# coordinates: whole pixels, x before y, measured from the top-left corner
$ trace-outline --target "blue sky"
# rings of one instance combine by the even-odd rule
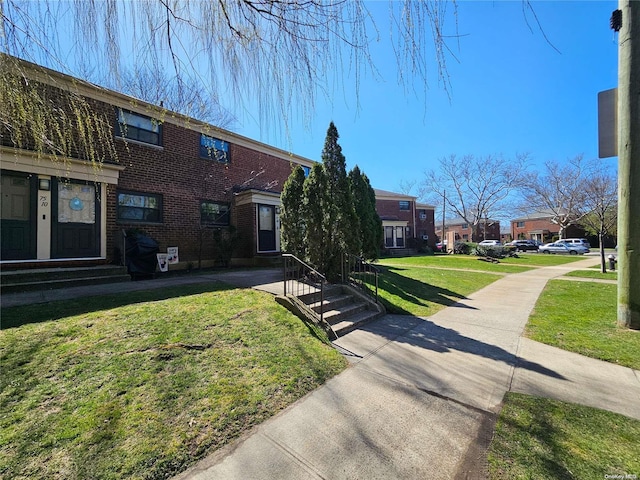
[[[421,181],[426,170],[437,167],[437,159],[453,154],[482,156],[500,154],[508,157],[527,152],[532,156],[531,168],[536,168],[548,160],[562,160],[582,153],[587,158],[597,158],[597,92],[617,86],[617,39],[609,26],[610,13],[617,8],[617,1],[536,1],[532,3],[545,35],[560,53],[547,43],[531,15],[524,16],[521,1],[463,1],[458,3],[458,41],[449,41],[457,60],[449,58],[447,66],[450,74],[451,99],[439,84],[434,60],[430,74],[430,85],[424,96],[406,92],[396,81],[397,69],[385,42],[371,46],[375,61],[383,78],[376,80],[366,76],[360,83],[359,112],[356,103],[353,84],[348,84],[329,101],[319,98],[308,129],[300,123],[293,126],[289,137],[263,128],[251,119],[254,111],[238,112],[238,133],[319,161],[329,121],[335,121],[349,169],[358,164],[369,177],[374,188],[399,191],[402,182]],[[377,22],[383,26],[387,16],[383,8]],[[616,158],[601,160],[609,166],[615,166]],[[455,24],[450,23],[448,33],[455,34]]]

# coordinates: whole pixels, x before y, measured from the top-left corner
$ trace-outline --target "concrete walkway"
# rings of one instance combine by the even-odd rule
[[[546,282],[571,270],[593,265],[598,258],[588,258],[568,266],[543,268],[508,276],[471,295],[467,299],[428,318],[388,315],[339,339],[335,344],[349,359],[352,366],[272,419],[257,427],[238,441],[207,458],[177,478],[183,480],[228,479],[486,479],[485,455],[504,394],[512,391],[544,396],[606,409],[640,419],[640,372],[581,356],[522,338],[521,334],[531,311]]]

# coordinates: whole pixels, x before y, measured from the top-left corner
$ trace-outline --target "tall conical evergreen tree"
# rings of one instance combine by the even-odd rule
[[[304,209],[303,203],[305,175],[302,167],[298,165],[294,169],[284,185],[281,197],[281,201],[282,207],[280,216],[281,228],[281,247],[283,252],[290,253],[301,259],[305,259],[306,250],[305,245],[305,234],[306,224],[303,213]]]
[[[368,178],[356,167],[352,180],[346,175],[346,162],[338,141],[338,133],[333,121],[329,126],[322,154],[322,164],[315,164],[306,180],[301,168],[297,167],[286,182],[282,194],[282,210],[281,221],[283,250],[293,254],[310,263],[327,277],[331,282],[337,280],[341,273],[342,252],[362,255],[369,259],[377,258],[379,245],[382,239],[382,226],[375,209],[375,194],[369,183]],[[362,229],[360,217],[363,223]]]
[[[331,122],[328,129],[322,154],[322,160],[327,182],[326,197],[326,207],[325,218],[328,237],[325,243],[325,254],[326,276],[336,278],[340,275],[341,267],[341,256],[343,252],[352,253],[359,253],[361,249],[359,231],[359,222],[355,211],[351,190],[346,171],[346,161],[341,147],[338,143],[339,133],[333,122]]]
[[[308,261],[322,273],[327,272],[327,265],[326,261],[327,255],[327,243],[329,239],[327,226],[328,224],[326,212],[327,208],[327,178],[322,164],[315,164],[304,183],[303,194],[303,208],[302,212],[306,226],[304,234],[304,240]]]
[[[379,255],[379,250],[383,236],[382,223],[376,210],[375,193],[370,184],[368,177],[360,171],[359,167],[355,166],[349,173],[348,177],[350,184],[355,210],[360,222],[360,233],[361,249],[360,254],[364,259],[371,260],[377,259]]]

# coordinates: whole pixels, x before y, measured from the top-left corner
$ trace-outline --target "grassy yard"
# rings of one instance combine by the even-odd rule
[[[640,475],[640,452],[638,442],[640,435],[640,421],[610,412],[563,402],[512,393],[507,393],[505,403],[497,422],[495,431],[488,455],[490,479],[534,479],[539,480],[576,479],[633,478],[624,475]]]
[[[608,271],[605,273],[591,269],[589,270],[577,270],[568,272],[565,276],[595,279],[612,280],[617,281],[617,271]],[[600,269],[599,265],[597,268]]]
[[[181,287],[2,310],[2,330],[0,334],[0,478],[23,479],[71,479],[168,478],[278,412],[346,367],[346,361],[332,348],[313,335],[303,323],[274,301],[271,295],[249,290],[231,289],[218,284]]]
[[[634,368],[640,370],[640,332],[636,331],[621,329],[616,326],[616,285],[592,282],[573,282],[553,279],[547,286],[538,300],[525,331],[525,335],[534,340],[587,356]]]
[[[517,273],[539,267],[561,265],[585,259],[583,256],[577,256],[547,255],[535,253],[520,253],[517,258],[511,257],[500,259],[497,264],[484,262],[474,255],[431,255],[407,257],[385,258],[379,261],[380,265],[423,267],[432,267],[450,269],[463,269],[502,273]]]
[[[390,313],[396,313],[423,316],[431,315],[444,308],[451,305],[498,279],[503,276],[485,272],[464,272],[416,267],[399,267],[388,265],[380,266],[381,273],[379,280],[379,294],[385,306]]]
[[[379,293],[388,312],[424,316],[431,315],[510,273],[518,273],[542,266],[560,265],[582,259],[582,257],[532,254],[523,254],[518,258],[510,258],[502,259],[496,264],[478,260],[476,256],[462,255],[439,255],[390,258],[381,259],[377,264],[381,270],[379,282]]]

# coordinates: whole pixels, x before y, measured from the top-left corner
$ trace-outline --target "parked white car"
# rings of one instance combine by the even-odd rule
[[[589,249],[581,245],[577,244],[567,244],[562,241],[558,241],[556,242],[547,244],[539,247],[538,252],[548,254],[570,254],[572,255],[589,253]]]
[[[492,246],[500,246],[501,244],[502,243],[498,240],[484,240],[480,242],[479,241],[478,246],[485,246],[483,247]]]
[[[592,248],[591,247],[590,243],[584,238],[569,238],[567,239],[557,240],[568,245],[581,245],[588,249]]]

